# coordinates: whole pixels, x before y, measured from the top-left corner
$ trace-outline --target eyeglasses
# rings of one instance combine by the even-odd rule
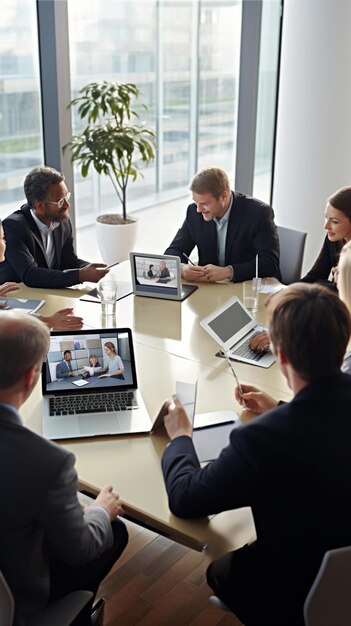
[[[59,207],[57,208],[62,208],[64,204],[65,200],[68,203],[71,196],[71,192],[68,192],[65,196],[58,201],[57,202],[51,201],[45,201],[46,203],[51,204],[55,204]]]

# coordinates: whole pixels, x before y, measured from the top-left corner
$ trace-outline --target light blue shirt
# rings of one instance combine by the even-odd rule
[[[217,249],[219,261],[219,266],[224,267],[225,265],[225,251],[227,231],[229,218],[233,202],[233,196],[231,196],[231,202],[224,216],[220,219],[214,218],[215,223],[217,232]]]
[[[48,267],[51,268],[53,267],[55,259],[55,249],[53,237],[53,232],[60,224],[60,222],[51,222],[49,227],[38,218],[33,210],[34,209],[30,209],[31,215],[37,226],[40,232],[43,244],[45,250]]]

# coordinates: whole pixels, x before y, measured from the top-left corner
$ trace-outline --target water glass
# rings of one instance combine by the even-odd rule
[[[262,278],[254,278],[251,280],[243,282],[243,294],[244,306],[250,311],[254,313],[258,310],[259,304],[259,294],[262,289]]]
[[[100,297],[101,303],[102,317],[104,318],[108,317],[115,318],[116,312],[117,290],[117,282],[110,278],[108,279],[103,279],[99,282],[98,287],[98,292]]]

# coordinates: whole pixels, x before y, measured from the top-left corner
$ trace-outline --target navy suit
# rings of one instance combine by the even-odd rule
[[[0,264],[0,284],[9,281],[22,282],[31,287],[37,287],[60,288],[74,285],[80,282],[79,275],[79,268],[85,267],[89,263],[78,258],[74,251],[71,222],[66,218],[53,232],[53,237],[55,249],[55,261],[53,269],[49,269],[41,235],[31,215],[29,205],[24,205],[5,219],[2,223],[7,244],[5,261]]]
[[[252,546],[230,553],[212,564],[208,571],[208,581],[218,595],[233,611],[245,625],[258,624],[303,626],[303,603],[326,550],[351,544],[351,512],[350,501],[351,465],[350,443],[351,439],[351,376],[342,373],[309,385],[300,391],[293,400],[232,431],[229,444],[221,453],[218,459],[201,469],[190,437],[176,437],[165,450],[162,463],[171,512],[181,517],[194,518],[251,505],[257,532],[257,542]]]
[[[58,379],[62,379],[67,378],[70,376],[70,372],[72,372],[72,366],[70,361],[68,362],[64,360],[60,362],[59,362],[56,367],[56,378]]]
[[[229,218],[226,240],[225,255],[225,265],[231,265],[234,269],[233,282],[240,282],[255,276],[255,265],[256,253],[259,257],[258,269],[260,277],[275,277],[280,280],[279,255],[279,241],[272,208],[259,200],[244,195],[235,191],[233,195],[233,202]],[[182,262],[186,261],[183,253],[189,256],[194,247],[198,247],[199,265],[203,266],[209,264],[219,265],[217,245],[217,231],[214,221],[206,222],[203,218],[201,213],[197,213],[196,204],[194,203],[188,206],[186,219],[164,254],[179,256]]]
[[[26,618],[46,605],[50,597],[58,596],[76,588],[97,590],[97,585],[125,547],[127,540],[127,533],[124,525],[118,519],[114,529],[104,511],[93,508],[84,515],[77,498],[77,476],[74,466],[75,458],[72,453],[30,431],[22,425],[19,416],[0,403],[0,479],[1,501],[0,532],[0,567],[15,598],[15,626],[26,624]]]

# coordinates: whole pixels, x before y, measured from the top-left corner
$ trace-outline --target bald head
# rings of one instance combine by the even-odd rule
[[[45,359],[49,345],[49,330],[44,324],[33,316],[15,311],[0,311],[0,389],[7,389],[15,385],[25,374],[30,368],[39,364]]]

